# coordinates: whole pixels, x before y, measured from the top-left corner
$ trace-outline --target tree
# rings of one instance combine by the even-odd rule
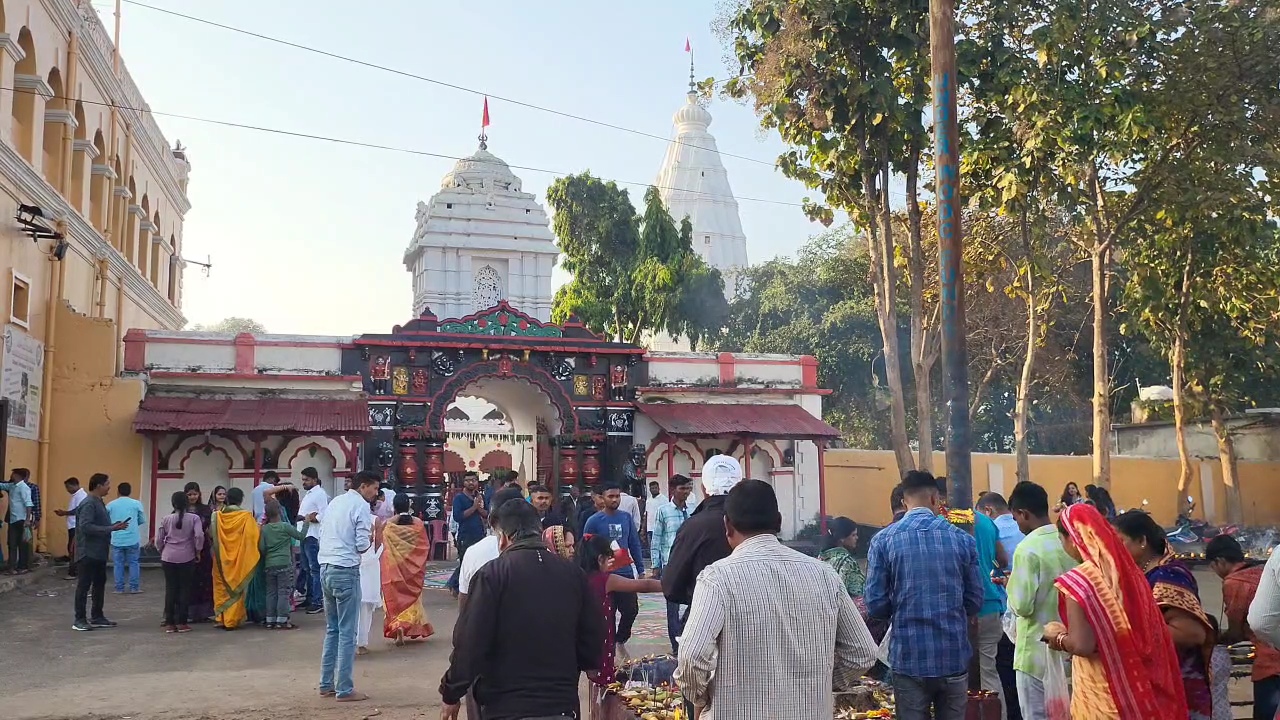
[[[586,174],[559,178],[548,190],[547,197],[555,212],[553,225],[566,259],[564,265],[574,278],[557,291],[553,304],[553,321],[562,322],[574,314],[595,332],[606,333],[620,341],[641,342],[646,333],[661,332],[687,336],[695,347],[704,336],[721,331],[727,312],[723,281],[717,269],[708,267],[692,249],[692,226],[686,217],[678,229],[655,187],[646,190],[644,215],[638,218],[626,191]]]
[[[1147,234],[1126,257],[1129,279],[1123,300],[1135,319],[1134,326],[1165,354],[1171,370],[1175,430],[1181,470],[1176,494],[1181,497],[1193,477],[1184,429],[1191,418],[1210,415],[1217,437],[1229,502],[1239,515],[1238,486],[1234,451],[1225,418],[1228,411],[1248,404],[1250,395],[1265,383],[1275,360],[1270,351],[1280,337],[1280,269],[1277,265],[1280,236],[1270,214],[1268,194],[1251,171],[1203,162],[1163,189],[1159,210],[1145,217]]]
[[[900,355],[895,234],[889,200],[889,179],[894,170],[908,173],[908,191],[914,195],[920,158],[924,148],[924,51],[925,5],[913,0],[892,0],[878,4],[816,0],[743,0],[727,23],[726,34],[743,72],[725,85],[729,96],[751,101],[763,127],[776,130],[792,148],[778,158],[781,172],[824,194],[823,202],[806,202],[806,213],[830,225],[837,210],[848,212],[866,240],[877,321],[881,332],[889,394],[890,438],[900,472],[916,467],[909,445]],[[931,437],[931,404],[923,312],[913,313],[912,359],[919,356],[917,410],[924,415],[923,432]],[[921,270],[918,232],[910,235],[911,270]],[[920,444],[921,458],[930,463],[931,440]],[[918,198],[910,197],[913,224],[918,229]]]
[[[975,111],[969,117],[966,143],[982,143],[991,150],[985,159],[998,185],[1027,183],[1026,168],[1035,169],[1034,189],[1063,208],[1091,261],[1093,315],[1093,447],[1095,483],[1110,482],[1109,437],[1111,390],[1107,341],[1115,252],[1133,244],[1142,214],[1150,209],[1157,192],[1208,145],[1224,145],[1218,135],[1241,132],[1240,117],[1276,113],[1274,73],[1262,72],[1276,39],[1273,13],[1266,15],[1266,0],[1176,0],[1156,6],[1142,0],[1115,0],[1100,8],[1091,0],[1054,0],[1037,4],[977,0],[968,10],[973,23],[959,48]],[[1234,25],[1239,32],[1204,32],[1206,27]],[[1196,70],[1201,63],[1210,68],[1202,78]],[[1217,100],[1211,107],[1189,99]],[[1255,136],[1266,131],[1255,125]]]
[[[200,332],[265,334],[267,330],[262,324],[253,319],[237,317],[228,317],[218,322],[208,325],[198,323],[191,326],[191,330]]]
[[[819,363],[819,384],[833,392],[824,402],[824,419],[842,431],[845,440],[856,447],[882,448],[890,442],[879,419],[887,403],[876,372],[882,352],[873,289],[868,280],[870,263],[851,226],[843,225],[817,236],[802,248],[796,260],[779,258],[745,269],[743,276],[746,289],[732,303],[724,335],[717,339],[717,349],[727,351],[816,355]]]

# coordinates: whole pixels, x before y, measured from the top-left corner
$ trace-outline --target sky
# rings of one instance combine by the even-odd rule
[[[489,150],[513,165],[552,171],[514,170],[540,201],[555,176],[589,170],[601,177],[626,182],[636,205],[659,170],[667,142],[512,104],[508,98],[668,138],[673,135],[672,115],[684,101],[688,76],[687,36],[694,48],[698,78],[729,76],[712,29],[716,0],[652,0],[642,3],[389,0],[362,3],[333,0],[144,0],[150,5],[477,90],[490,95]],[[430,199],[455,161],[159,116],[157,121],[171,143],[180,139],[193,166],[188,192],[193,206],[184,223],[184,257],[214,265],[207,278],[195,264],[186,268],[183,311],[189,322],[209,324],[228,316],[253,317],[274,333],[345,335],[384,331],[411,318],[411,277],[401,260],[414,230],[417,201]],[[280,45],[124,2],[120,46],[126,65],[152,110],[459,157],[476,151],[483,96]],[[765,164],[724,156],[739,204],[752,264],[794,252],[822,227],[809,221],[798,207],[746,200],[754,197],[799,204],[811,192]],[[751,108],[717,98],[709,107],[715,119],[711,127],[722,152],[771,162],[784,147],[776,133],[764,133]],[[110,29],[113,0],[93,2]]]

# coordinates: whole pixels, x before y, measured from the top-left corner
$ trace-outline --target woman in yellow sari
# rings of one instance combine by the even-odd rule
[[[384,608],[384,637],[395,640],[396,645],[402,646],[406,639],[425,639],[433,635],[434,631],[421,600],[429,551],[429,543],[424,523],[410,514],[410,500],[407,495],[397,494],[392,501],[396,517],[382,527],[383,551],[380,562],[381,584]]]
[[[213,515],[213,574],[215,615],[218,627],[228,630],[235,629],[246,620],[246,592],[260,560],[258,523],[252,513],[241,508],[245,493],[238,487],[227,490],[227,505]]]

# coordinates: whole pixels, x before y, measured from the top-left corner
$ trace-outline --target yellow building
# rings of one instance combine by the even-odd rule
[[[182,328],[182,222],[190,206],[186,191],[190,166],[180,148],[171,148],[126,69],[104,24],[87,0],[0,0],[0,219],[0,265],[7,283],[1,393],[9,402],[4,468],[29,467],[40,486],[45,509],[40,535],[61,543],[62,521],[51,511],[66,504],[61,481],[103,471],[122,481],[142,478],[143,446],[126,423],[112,423],[113,417],[131,417],[144,391],[141,380],[121,379],[123,328],[172,329]]]

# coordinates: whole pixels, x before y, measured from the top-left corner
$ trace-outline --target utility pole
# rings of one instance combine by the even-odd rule
[[[962,255],[962,210],[959,169],[959,137],[956,90],[955,0],[929,0],[930,49],[933,91],[933,108],[940,273],[941,345],[944,388],[948,417],[946,432],[946,466],[949,494],[948,503],[951,508],[966,509],[972,507],[972,476],[965,318]]]

